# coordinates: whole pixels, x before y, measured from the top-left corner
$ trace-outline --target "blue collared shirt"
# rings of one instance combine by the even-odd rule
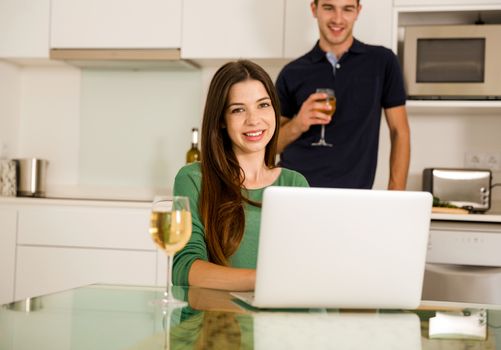
[[[304,175],[311,186],[320,187],[359,188],[372,188],[376,171],[379,134],[382,108],[388,108],[405,105],[406,97],[401,69],[394,53],[389,49],[379,46],[367,45],[355,39],[349,50],[333,65],[317,43],[310,52],[286,65],[279,74],[276,84],[280,100],[282,115],[291,119],[297,114],[303,102],[318,88],[334,88],[337,101],[337,107],[331,123],[326,126],[326,141],[334,147],[312,147],[311,144],[320,138],[320,125],[314,125],[297,140],[288,146],[281,155],[281,166],[298,171]]]

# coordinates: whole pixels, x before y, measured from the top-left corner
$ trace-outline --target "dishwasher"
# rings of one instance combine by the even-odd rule
[[[501,305],[501,215],[471,214],[462,215],[454,214],[432,214],[425,272],[424,277],[422,299],[427,300],[462,302]]]

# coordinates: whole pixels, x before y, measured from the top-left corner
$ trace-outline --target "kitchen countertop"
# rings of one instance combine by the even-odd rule
[[[490,212],[486,214],[442,214],[434,213],[430,216],[432,220],[450,221],[477,222],[496,223],[501,223],[501,213],[497,212]]]
[[[0,204],[16,204],[23,205],[40,204],[63,205],[113,206],[132,207],[150,207],[153,200],[156,196],[163,196],[170,197],[172,193],[172,189],[166,188],[133,187],[98,186],[86,185],[48,185],[45,196],[41,197],[0,197]]]
[[[0,197],[0,205],[4,204],[17,205],[59,205],[74,206],[78,205],[107,207],[109,206],[116,207],[151,208],[151,201],[131,200],[98,199],[83,198],[51,198],[43,197],[45,198],[25,197]]]
[[[127,207],[140,207],[149,208],[155,193],[159,193],[163,196],[171,196],[171,190],[165,189],[159,191],[147,190],[119,191],[115,190],[99,191],[96,189],[87,190],[57,191],[48,192],[47,196],[39,198],[33,197],[4,197],[0,196],[0,204],[41,204],[64,205],[112,206]],[[495,223],[501,223],[501,203],[493,202],[493,209],[483,214],[455,214],[431,213],[431,220],[442,221],[476,222]]]

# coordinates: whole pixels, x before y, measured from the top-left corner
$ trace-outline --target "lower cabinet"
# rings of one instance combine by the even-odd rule
[[[15,209],[7,207],[0,207],[0,304],[9,302],[13,300],[14,292],[15,256],[16,242],[16,230],[17,212]]]
[[[98,202],[79,200],[12,199],[8,201],[0,199],[0,293],[0,303],[7,303],[12,301],[96,283],[154,286],[165,286],[166,263],[163,251],[157,250],[149,235],[150,204],[129,202]]]
[[[15,300],[54,292],[76,287],[95,283],[141,285],[156,285],[156,251],[133,251],[98,249],[93,249],[29,246],[19,246],[17,250],[17,263],[15,291]]]

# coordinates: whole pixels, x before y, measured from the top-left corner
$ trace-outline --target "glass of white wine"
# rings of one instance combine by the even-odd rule
[[[321,110],[319,111],[323,113],[331,116],[335,113],[336,107],[336,99],[335,94],[333,89],[321,88],[315,90],[318,93],[323,93],[328,96],[324,99],[317,102],[324,102],[332,107],[330,111]],[[323,123],[321,126],[321,133],[320,138],[317,142],[313,142],[311,146],[319,146],[332,147],[332,144],[326,142],[325,137],[325,126]]]
[[[160,302],[165,306],[183,306],[187,304],[183,301],[175,299],[172,293],[172,267],[174,254],[183,248],[190,239],[192,230],[192,224],[191,215],[188,197],[180,196],[175,196],[171,199],[161,198],[155,198],[152,206],[152,210],[150,222],[150,234],[152,239],[159,248],[165,251],[167,258],[167,284],[163,297]]]

